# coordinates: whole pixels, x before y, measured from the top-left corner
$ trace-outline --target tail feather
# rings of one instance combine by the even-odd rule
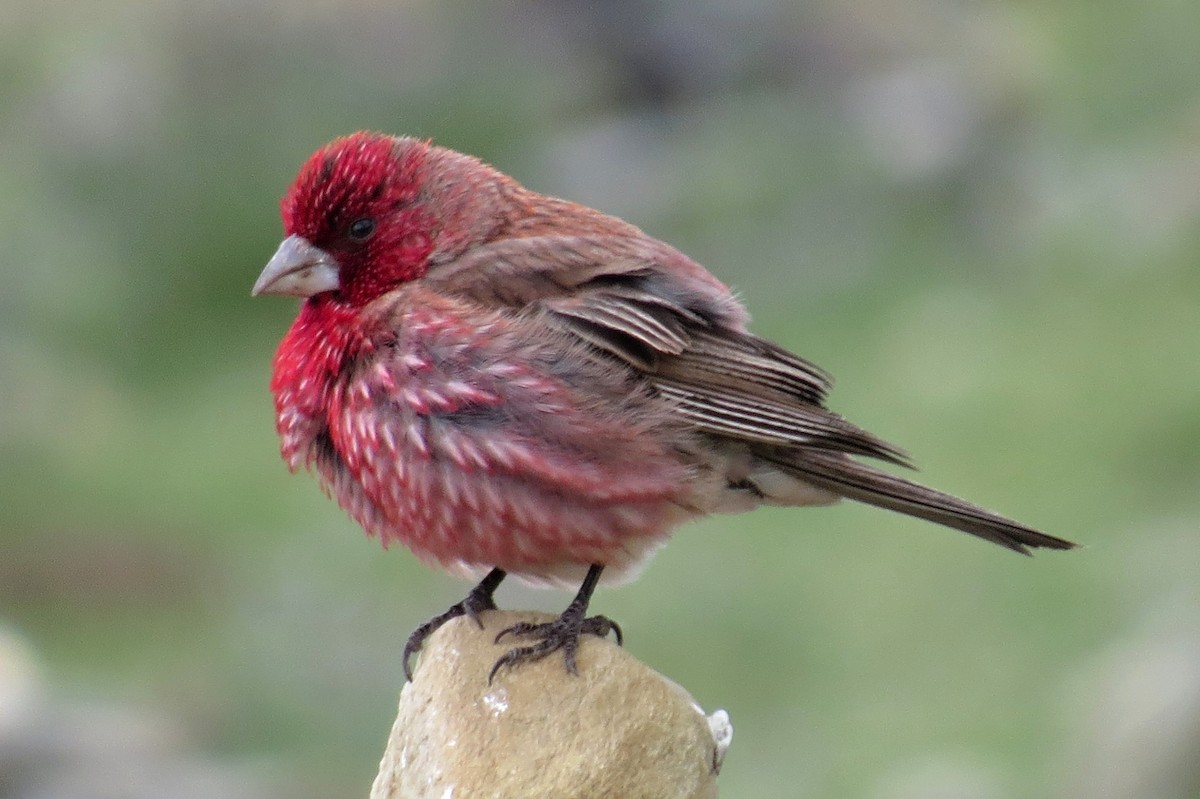
[[[971,534],[1026,555],[1030,555],[1029,548],[1072,549],[1076,544],[1046,534],[952,496],[895,476],[853,459],[843,454],[807,450],[797,457],[778,463],[783,469],[808,483],[850,499],[926,520]]]

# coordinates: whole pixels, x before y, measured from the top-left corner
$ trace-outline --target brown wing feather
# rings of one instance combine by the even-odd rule
[[[748,334],[734,334],[703,329],[692,331],[689,347],[676,357],[665,361],[656,374],[696,385],[725,387],[738,394],[761,395],[785,401],[799,400],[812,405],[821,405],[832,384],[831,378],[817,366],[771,343]]]
[[[662,394],[674,401],[678,410],[707,432],[756,443],[774,446],[828,449],[873,457],[907,466],[905,454],[892,445],[846,421],[841,417],[815,405],[787,404],[759,396],[753,397],[733,392],[724,387],[708,387],[657,378],[652,380]]]

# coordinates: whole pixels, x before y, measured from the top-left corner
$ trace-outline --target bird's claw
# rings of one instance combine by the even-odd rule
[[[416,628],[407,639],[403,652],[403,669],[407,681],[411,682],[413,678],[410,663],[412,656],[422,648],[424,642],[432,633],[451,620],[464,616],[474,621],[482,631],[484,627],[480,614],[487,610],[495,610],[496,606],[491,594],[477,586],[461,601],[451,606],[445,611]]]
[[[496,661],[489,673],[488,678],[489,685],[500,669],[517,665],[521,663],[538,661],[561,649],[564,654],[564,662],[567,672],[573,675],[577,674],[576,658],[580,637],[585,634],[593,635],[604,638],[611,632],[615,634],[618,645],[623,645],[623,635],[619,625],[607,617],[600,615],[584,618],[581,613],[573,613],[569,610],[553,621],[544,623],[520,622],[501,630],[494,639],[497,643],[506,636],[536,638],[540,640],[530,646],[516,647],[507,652]]]

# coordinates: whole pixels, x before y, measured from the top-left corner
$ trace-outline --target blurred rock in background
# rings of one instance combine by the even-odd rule
[[[270,764],[220,759],[199,753],[195,741],[189,741],[178,723],[153,710],[137,709],[113,699],[101,704],[53,697],[30,646],[12,630],[0,628],[0,797],[7,799],[152,799],[169,796],[191,799],[261,799],[294,795],[277,769]]]

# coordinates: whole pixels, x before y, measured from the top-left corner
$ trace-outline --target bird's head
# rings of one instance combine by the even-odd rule
[[[280,203],[286,237],[255,283],[252,294],[278,294],[308,297],[328,293],[349,304],[359,307],[402,283],[421,278],[434,260],[454,255],[489,234],[492,228],[483,209],[484,196],[497,173],[472,158],[415,139],[360,132],[331,142],[309,157]]]

